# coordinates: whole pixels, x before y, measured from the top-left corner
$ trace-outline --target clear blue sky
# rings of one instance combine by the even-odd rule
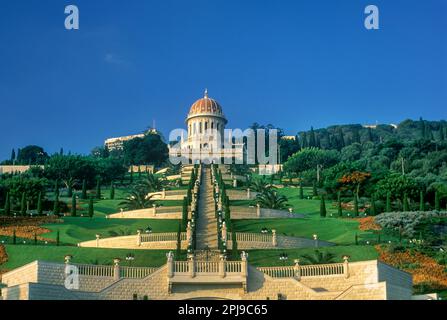
[[[220,102],[232,128],[245,128],[253,122],[270,123],[283,128],[291,134],[304,129],[344,123],[394,123],[408,118],[447,119],[447,1],[441,0],[343,0],[267,1],[245,0],[185,0],[134,1],[78,0],[67,1],[1,0],[0,9],[0,159],[9,158],[11,149],[31,144],[42,145],[50,154],[62,147],[75,153],[87,153],[108,137],[141,132],[156,120],[156,126],[167,136],[171,129],[184,126],[184,120],[191,104],[203,95],[203,90],[207,87],[211,96]],[[64,9],[66,4],[77,4],[80,10],[80,31],[64,30]],[[380,31],[367,31],[363,26],[365,6],[376,3],[380,10]]]

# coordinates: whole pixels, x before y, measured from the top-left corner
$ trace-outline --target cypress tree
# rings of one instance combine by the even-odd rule
[[[11,160],[10,158],[11,162],[15,163],[13,162],[16,160],[16,156],[15,149],[12,149],[11,156]]]
[[[407,193],[404,193],[403,200],[403,211],[406,212],[410,211],[408,199]]]
[[[72,197],[73,193],[73,188],[71,182],[68,186],[67,198],[68,197]]]
[[[178,260],[181,254],[181,232],[182,232],[181,228],[181,224],[179,222],[178,227],[177,237],[177,241],[176,254]]]
[[[20,212],[22,216],[26,216],[26,194],[24,193],[22,193],[21,201]]]
[[[435,191],[435,209],[436,211],[440,211],[441,207],[440,205],[440,201],[439,192],[437,191]]]
[[[55,215],[59,215],[60,211],[59,200],[59,195],[56,195],[56,199],[54,200],[53,213]]]
[[[34,245],[37,245],[37,235],[38,234],[34,233]]]
[[[40,192],[38,196],[37,209],[37,213],[38,215],[42,215],[43,214],[42,197],[42,192]]]
[[[96,194],[96,199],[100,200],[101,198],[101,183],[100,178],[97,179]]]
[[[183,201],[182,216],[182,230],[186,230],[187,226],[188,218],[188,202],[187,197],[184,197]]]
[[[373,216],[377,215],[377,211],[376,207],[375,198],[373,194],[371,197],[371,215]]]
[[[81,197],[83,200],[87,199],[87,188],[86,181],[84,178],[82,185],[82,192]]]
[[[12,240],[14,245],[15,244],[17,243],[16,231],[14,228],[13,233]]]
[[[138,177],[141,178],[141,169],[139,165],[138,168]]]
[[[88,213],[89,217],[92,218],[94,214],[94,210],[93,197],[91,197],[89,198]]]
[[[359,214],[358,200],[358,196],[356,192],[354,195],[354,216],[356,216],[356,218]]]
[[[391,212],[392,211],[391,204],[391,192],[389,192],[387,193],[386,202],[386,207],[385,211],[387,212]]]
[[[76,207],[77,205],[76,196],[74,193],[72,196],[71,216],[74,217],[76,217],[77,213],[77,209]]]
[[[56,180],[55,183],[54,189],[55,199],[58,198],[59,198],[59,180]]]
[[[424,193],[421,189],[420,194],[420,206],[419,210],[422,212],[426,211],[425,210],[425,204]]]
[[[115,186],[113,182],[111,184],[110,195],[110,199],[113,200],[114,200],[115,196]]]
[[[317,184],[314,180],[313,185],[313,195],[314,197],[318,196],[318,193]]]
[[[302,182],[300,182],[299,191],[299,197],[301,200],[304,199],[304,192],[302,184]]]
[[[56,236],[56,246],[59,246],[60,244],[60,233],[58,229]]]
[[[130,182],[132,185],[133,181],[133,177],[134,171],[133,170],[133,166],[131,166],[130,177]]]
[[[238,245],[237,243],[236,232],[232,232],[232,252],[233,260],[239,260]]]
[[[341,191],[339,191],[338,194],[337,200],[337,204],[338,216],[341,217],[343,216],[342,206],[341,197]]]
[[[320,206],[320,216],[322,217],[326,217],[327,212],[325,203],[325,199],[324,195],[321,195]]]
[[[9,191],[6,196],[4,210],[4,214],[7,216],[11,215],[11,203]]]
[[[309,140],[309,146],[312,147],[316,147],[316,140],[315,133],[313,127],[311,127],[310,135]]]

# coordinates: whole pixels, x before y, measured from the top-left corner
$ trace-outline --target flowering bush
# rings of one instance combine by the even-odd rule
[[[426,212],[418,212],[398,212],[382,213],[375,217],[375,222],[383,228],[392,230],[397,231],[401,230],[403,235],[410,237],[414,237],[416,232],[415,228],[425,221],[431,218],[437,218],[435,217],[445,216],[447,212],[430,211]]]
[[[354,219],[359,222],[359,229],[363,231],[378,230],[376,231],[382,230],[381,226],[376,223],[374,217],[372,217],[368,216],[370,217],[358,218]]]
[[[426,287],[426,290],[442,290],[447,289],[447,273],[444,266],[439,264],[436,260],[420,252],[412,250],[406,250],[390,252],[385,246],[376,246],[376,248],[379,253],[379,259],[383,262],[405,271],[413,275],[413,282],[416,287],[421,286]]]

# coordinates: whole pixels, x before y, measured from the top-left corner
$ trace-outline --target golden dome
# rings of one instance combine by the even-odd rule
[[[217,101],[213,99],[208,97],[208,92],[206,89],[205,92],[204,97],[196,101],[191,107],[188,116],[189,117],[201,114],[205,114],[214,115],[218,116],[223,117],[222,107],[220,105]]]

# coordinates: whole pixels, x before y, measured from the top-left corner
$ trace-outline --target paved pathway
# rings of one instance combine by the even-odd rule
[[[196,250],[203,250],[208,248],[211,250],[218,250],[217,231],[217,221],[215,217],[215,211],[213,195],[213,188],[210,179],[211,171],[210,173],[210,168],[202,168],[202,177],[198,207],[198,215],[197,227]]]

